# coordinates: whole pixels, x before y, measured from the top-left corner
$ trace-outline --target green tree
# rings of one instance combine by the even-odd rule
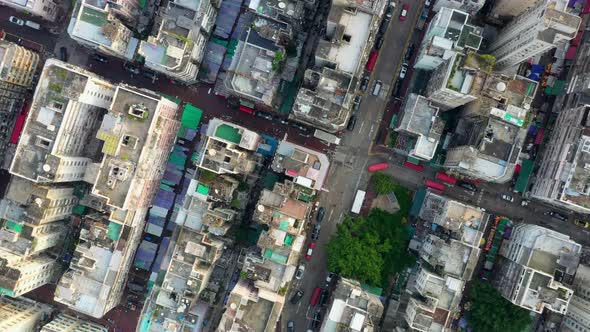
[[[378,286],[386,286],[388,277],[414,263],[414,258],[407,251],[409,238],[403,220],[401,213],[393,214],[377,209],[373,209],[367,218],[360,217],[353,219],[347,216],[342,224],[338,225],[335,233],[327,246],[328,260],[328,268],[344,277],[358,280],[363,283]]]
[[[375,192],[379,195],[387,194],[395,191],[397,184],[393,180],[393,178],[381,172],[375,172],[371,177],[371,181],[374,187]]]
[[[489,283],[484,283],[478,280],[473,281],[469,290],[468,298],[470,302],[467,317],[469,325],[474,331],[483,332],[493,332],[497,331],[508,332],[518,332],[525,331],[532,321],[529,311],[512,304],[512,303],[502,297],[500,293]]]

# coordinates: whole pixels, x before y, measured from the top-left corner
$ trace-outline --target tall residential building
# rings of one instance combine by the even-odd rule
[[[573,284],[574,295],[572,298],[565,317],[562,322],[560,329],[560,331],[569,332],[586,332],[590,331],[590,266],[580,264],[578,267]]]
[[[438,12],[442,9],[446,8],[451,9],[455,9],[463,11],[469,14],[469,15],[473,15],[477,13],[485,4],[485,0],[434,0],[433,11]]]
[[[377,0],[373,1],[335,1],[329,12],[324,36],[320,40],[315,55],[315,66],[306,70],[304,76],[303,83],[295,99],[290,118],[331,133],[335,133],[345,128],[351,112],[356,90],[360,83],[378,27],[385,2]]]
[[[43,19],[51,22],[55,22],[59,10],[58,1],[57,3],[53,0],[26,0],[22,1],[18,0],[0,0],[0,5],[4,5],[27,13],[32,15],[37,16]]]
[[[20,131],[18,127],[25,117],[25,99],[26,91],[32,84],[34,75],[37,69],[39,61],[39,55],[23,47],[19,46],[14,43],[0,39],[0,168],[7,168],[13,154]],[[19,125],[17,125],[17,119],[19,119]]]
[[[69,269],[60,280],[55,293],[55,300],[77,311],[99,318],[118,304],[122,296],[127,276],[144,227],[147,211],[158,189],[162,175],[179,126],[179,117],[177,104],[150,91],[122,85],[116,88],[107,113],[103,115],[99,128],[94,133],[101,149],[101,161],[92,164],[84,175],[84,180],[93,184],[91,194],[96,202],[96,209],[102,208],[102,214],[87,216],[85,223],[87,230],[80,236],[81,240],[77,247]]]
[[[569,41],[575,37],[581,23],[581,17],[566,12],[567,6],[567,1],[553,2],[540,1],[530,8],[508,23],[500,32],[497,39],[489,46],[489,52],[497,58],[496,65],[499,69],[514,66],[534,56],[538,55],[555,47],[559,43]]]
[[[138,51],[144,58],[146,67],[180,82],[186,84],[196,83],[199,68],[205,52],[205,48],[217,16],[217,5],[215,1],[204,0],[202,1],[168,1],[166,5],[161,7],[155,23],[154,35],[149,36],[147,41],[141,41]]]
[[[126,26],[123,22],[131,25],[129,21],[134,22],[138,13],[134,15],[126,15],[129,13],[120,10],[121,6],[116,3],[125,3],[128,1],[105,1],[81,0],[76,2],[73,10],[71,19],[67,30],[70,37],[84,46],[98,51],[107,54],[121,58],[125,60],[133,60],[140,40],[133,37],[133,31]]]
[[[89,72],[54,59],[49,59],[44,67],[34,96],[34,100],[28,114],[10,169],[12,174],[36,183],[63,183],[83,180],[88,165],[99,162],[101,157],[100,146],[95,141],[94,136],[100,125],[103,116],[113,99],[115,86]]]
[[[429,100],[422,96],[411,93],[404,101],[400,118],[396,126],[395,131],[403,133],[415,138],[415,143],[413,147],[410,151],[400,151],[412,157],[423,160],[428,161],[433,158],[439,144],[443,130],[445,126],[445,122],[439,115],[439,108],[433,105]]]
[[[434,17],[429,25],[413,67],[426,70],[432,70],[442,64],[456,52],[478,51],[481,45],[483,29],[470,23],[469,14],[458,10],[447,8],[442,8]]]
[[[547,143],[541,159],[541,163],[532,185],[530,193],[532,197],[545,202],[583,213],[590,213],[590,190],[588,184],[588,169],[590,161],[590,136],[585,134],[590,127],[588,120],[590,113],[590,105],[581,105],[577,106],[568,106],[562,109],[557,118],[551,138]]]
[[[328,310],[319,331],[323,332],[346,331],[377,331],[384,311],[384,307],[379,295],[366,290],[356,281],[343,278],[340,278],[332,294]]]
[[[566,313],[574,292],[571,287],[579,262],[581,246],[565,235],[540,226],[528,224],[516,224],[513,228],[510,239],[504,241],[500,250],[500,258],[499,262],[500,270],[496,274],[494,285],[506,299],[518,306],[541,314],[546,309],[562,314]]]
[[[41,328],[40,332],[108,332],[107,328],[101,325],[88,321],[63,313],[59,313],[58,315],[53,318],[50,322],[46,324]]]
[[[22,297],[18,299],[13,299],[5,297],[0,297],[0,331],[7,332],[33,332],[38,331],[41,324],[48,320],[54,310],[48,305],[44,304]]]
[[[545,2],[548,0],[520,0],[516,1],[512,0],[498,0],[494,1],[492,10],[491,15],[502,18],[510,18],[518,16],[525,12],[527,10],[535,6],[540,2]]]
[[[206,134],[207,138],[202,145],[199,153],[200,159],[197,165],[201,168],[219,174],[246,174],[252,172],[256,165],[256,159],[254,154],[261,140],[261,136],[256,133],[238,125],[215,118],[209,121]]]

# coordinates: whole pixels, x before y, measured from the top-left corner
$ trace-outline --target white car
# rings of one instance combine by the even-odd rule
[[[503,194],[502,197],[502,199],[509,202],[513,202],[514,200],[514,198],[513,197],[509,195]]]
[[[299,280],[301,279],[303,275],[305,270],[305,266],[304,265],[300,265],[297,270],[295,277],[298,281]]]
[[[403,63],[401,67],[400,73],[399,75],[399,79],[404,79],[406,75],[407,71],[407,64],[405,63]]]
[[[17,25],[22,26],[25,24],[24,20],[21,19],[14,16],[10,16],[9,19],[10,22]]]

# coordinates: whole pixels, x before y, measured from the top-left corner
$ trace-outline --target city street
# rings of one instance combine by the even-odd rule
[[[305,274],[301,280],[294,280],[285,305],[282,316],[282,326],[286,328],[287,321],[294,320],[297,331],[303,331],[309,327],[311,318],[315,313],[316,308],[307,309],[310,297],[315,287],[323,287],[328,272],[327,267],[327,257],[325,247],[338,224],[350,210],[357,189],[366,189],[368,180],[367,167],[376,157],[368,156],[388,101],[389,92],[397,78],[405,50],[413,33],[415,23],[420,13],[421,7],[417,2],[411,4],[406,21],[400,21],[398,18],[402,3],[398,2],[385,36],[385,41],[380,53],[372,78],[357,115],[357,121],[354,130],[344,132],[341,143],[332,155],[330,173],[323,192],[319,196],[319,205],[326,209],[326,213],[312,259],[308,261],[302,260],[302,264],[306,265]],[[297,305],[293,305],[288,301],[294,292],[300,289],[304,291],[304,296]],[[384,83],[379,96],[372,96],[370,92],[376,80],[380,80]]]

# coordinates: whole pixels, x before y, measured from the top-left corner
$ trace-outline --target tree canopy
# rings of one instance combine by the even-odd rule
[[[382,195],[394,192],[398,185],[394,181],[391,177],[381,172],[376,172],[371,176],[371,180],[375,193],[379,195]]]
[[[468,323],[472,330],[480,332],[493,332],[497,331],[508,332],[518,332],[525,331],[532,321],[529,311],[515,305],[504,298],[501,295],[490,283],[484,283],[478,280],[473,281],[469,290],[468,298],[470,302],[467,317]]]
[[[327,246],[328,260],[328,266],[330,270],[344,277],[358,280],[362,283],[383,287],[387,285],[388,277],[414,263],[414,257],[407,252],[409,237],[407,230],[400,213],[392,214],[382,210],[373,209],[367,218],[359,217],[354,219],[348,216],[338,227]]]

